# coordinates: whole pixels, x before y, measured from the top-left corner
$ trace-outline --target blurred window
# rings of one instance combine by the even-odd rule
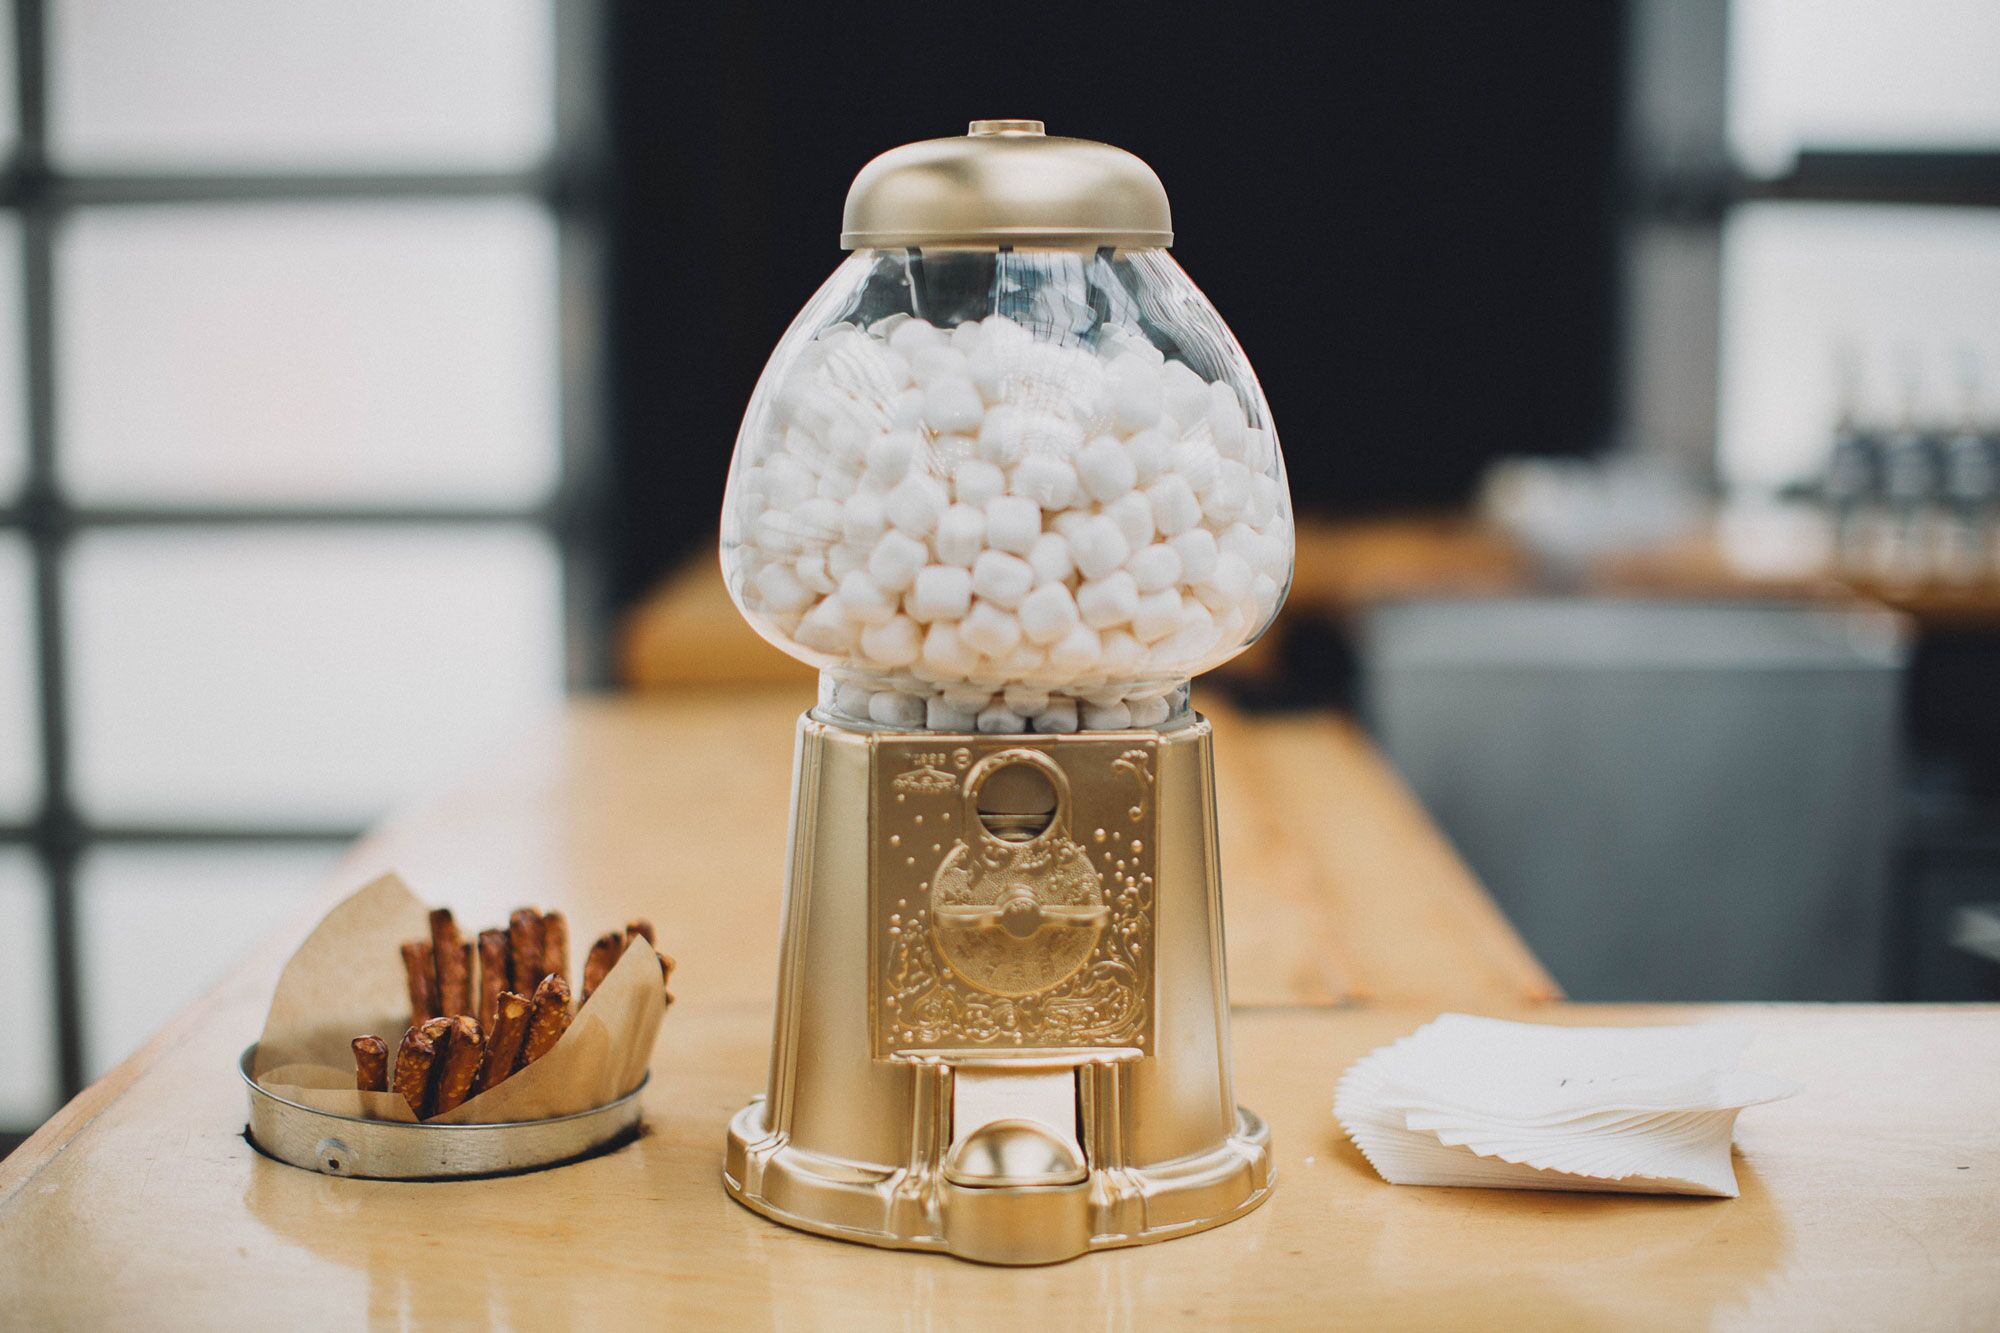
[[[1760,175],[1778,175],[1791,168],[1801,150],[1985,149],[2000,146],[2000,5],[1982,0],[1730,0],[1729,140],[1740,163]]]
[[[0,33],[0,429],[0,931],[10,962],[0,973],[0,1139],[22,1132],[128,1053],[322,884],[344,845],[391,807],[470,768],[561,699],[569,663],[590,661],[594,585],[574,543],[588,403],[596,388],[590,247],[571,245],[588,189],[587,117],[556,86],[588,48],[596,6],[550,0],[174,0],[15,0]],[[17,117],[17,88],[42,100]]]
[[[1756,202],[1735,210],[1724,228],[1719,449],[1720,474],[1731,484],[1770,490],[1815,476],[1823,464],[1832,425],[1843,408],[1875,422],[1893,423],[1910,414],[1920,421],[1952,422],[1970,410],[1984,420],[2000,416],[2000,210]]]
[[[1718,473],[1725,484],[1765,490],[1810,486],[1819,478],[1841,413],[1877,427],[1957,428],[1971,415],[1991,427],[2000,421],[2000,7],[1986,0],[1729,0],[1726,146],[1734,175],[1721,218],[1716,432]]]
[[[552,11],[546,0],[152,0],[56,0],[50,7],[51,149],[65,167],[95,170],[508,170],[536,166],[552,146],[554,127]]]

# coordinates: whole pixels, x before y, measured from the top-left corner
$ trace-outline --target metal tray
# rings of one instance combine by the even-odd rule
[[[277,1096],[256,1083],[250,1072],[256,1047],[254,1043],[239,1058],[239,1072],[249,1092],[248,1140],[263,1154],[295,1166],[333,1176],[391,1180],[438,1180],[518,1173],[566,1164],[617,1146],[636,1135],[641,1117],[640,1095],[650,1081],[649,1072],[630,1093],[606,1105],[554,1119],[513,1123],[432,1125],[362,1119],[325,1112]]]

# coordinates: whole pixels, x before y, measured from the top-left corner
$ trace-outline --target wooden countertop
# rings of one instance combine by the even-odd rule
[[[1065,1310],[1111,1328],[1270,1326],[1981,1326],[2000,1300],[2000,1008],[1570,1006],[1540,1001],[1553,988],[1367,745],[1339,720],[1218,717],[1238,1096],[1272,1122],[1279,1186],[1264,1209],[1212,1233],[1037,1270],[1004,1270],[828,1242],[767,1223],[727,1200],[718,1183],[723,1124],[765,1076],[790,718],[797,696],[698,694],[584,704],[482,780],[425,806],[358,848],[329,897],[388,863],[474,920],[525,899],[562,903],[579,925],[648,912],[682,965],[645,1100],[650,1132],[632,1147],[562,1170],[476,1183],[398,1184],[322,1178],[260,1158],[242,1141],[243,1095],[232,1062],[258,1028],[276,971],[311,919],[297,921],[0,1165],[0,1322],[35,1327],[328,1327],[494,1323],[540,1328],[1018,1326]],[[1807,1083],[1804,1096],[1747,1112],[1739,1128],[1741,1199],[1722,1201],[1420,1189],[1383,1185],[1337,1133],[1327,1106],[1344,1065],[1449,1006],[1568,1022],[1749,1021],[1761,1030],[1752,1061]]]

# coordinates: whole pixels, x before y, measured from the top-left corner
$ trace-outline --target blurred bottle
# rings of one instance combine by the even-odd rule
[[[1901,405],[1897,424],[1882,442],[1881,501],[1888,521],[1876,564],[1876,575],[1890,585],[1908,589],[1929,581],[1937,568],[1947,522],[1942,506],[1942,461],[1939,436],[1923,427],[1920,414],[1921,367],[1913,354],[1903,357]]]
[[[1863,424],[1860,406],[1859,369],[1852,346],[1843,346],[1836,354],[1837,403],[1836,419],[1821,489],[1833,526],[1835,560],[1843,570],[1856,571],[1868,568],[1877,545],[1878,507],[1881,494],[1882,442],[1878,433]]]
[[[2000,527],[1995,511],[2000,509],[2000,433],[1981,430],[1979,420],[1980,366],[1971,349],[1961,349],[1959,360],[1961,406],[1956,427],[1945,436],[1942,445],[1942,494],[1950,516],[1948,536],[1942,556],[1942,571],[1948,582],[1967,586],[2000,577],[2000,547],[1995,544]]]

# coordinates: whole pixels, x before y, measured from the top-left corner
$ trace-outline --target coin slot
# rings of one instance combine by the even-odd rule
[[[979,788],[976,809],[981,825],[993,837],[1006,842],[1028,842],[1043,833],[1053,820],[1058,802],[1054,785],[1043,771],[1028,763],[1009,763],[993,771]]]

